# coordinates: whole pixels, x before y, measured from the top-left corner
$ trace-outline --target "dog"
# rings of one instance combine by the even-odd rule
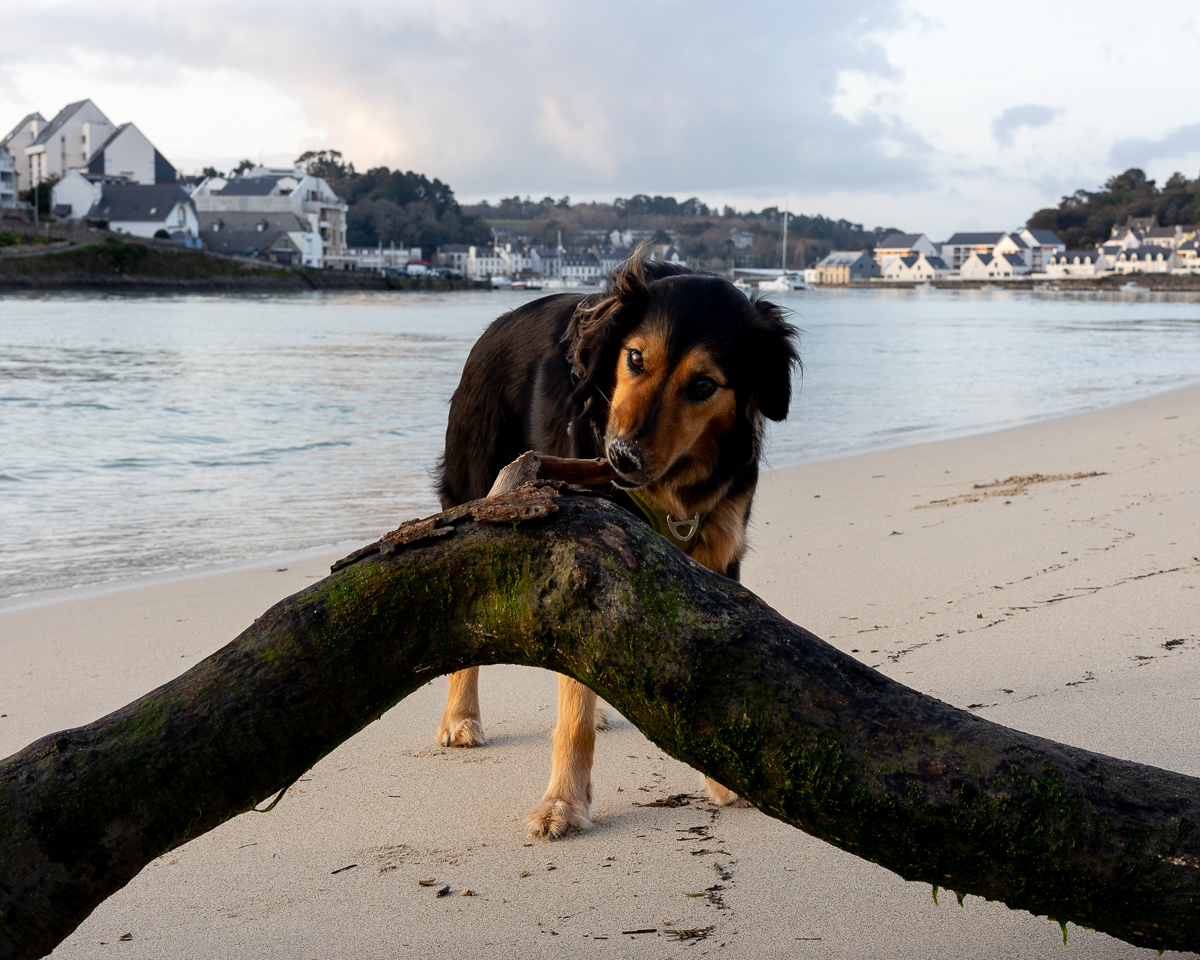
[[[606,458],[618,475],[605,495],[642,519],[709,570],[738,580],[763,446],[765,420],[781,421],[788,415],[793,371],[799,367],[795,330],[776,304],[751,300],[724,278],[645,257],[641,249],[615,270],[601,294],[553,294],[522,306],[494,320],[472,349],[450,405],[445,450],[439,465],[438,491],[444,509],[486,496],[500,470],[527,450],[560,457]],[[542,801],[526,815],[529,834],[552,838],[590,826],[591,774],[597,715],[597,695],[571,678],[560,676],[551,779]],[[478,667],[451,674],[446,706],[437,736],[443,745],[471,747],[485,744],[478,697]],[[706,777],[710,792],[719,805],[735,802],[737,795]]]

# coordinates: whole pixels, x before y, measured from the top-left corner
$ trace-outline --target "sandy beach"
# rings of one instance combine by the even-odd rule
[[[157,860],[92,915],[52,956],[64,958],[249,958],[526,957],[981,958],[1152,958],[1156,954],[1071,925],[1066,948],[1057,924],[970,896],[961,905],[946,891],[935,905],[929,885],[908,882],[748,808],[717,809],[703,799],[700,775],[666,756],[621,717],[597,739],[595,828],[552,843],[527,839],[521,813],[540,798],[548,772],[556,693],[553,674],[517,667],[491,667],[481,673],[487,748],[445,751],[434,740],[447,681],[435,680],[315,766],[271,813],[245,815]],[[897,680],[999,723],[1113,755],[1200,776],[1200,385],[1120,406],[989,434],[812,463],[768,473],[760,489],[743,581],[784,615]],[[91,592],[9,602],[0,610],[0,755],[6,756],[46,733],[91,721],[163,683],[231,640],[270,604],[322,577],[341,550],[310,552],[266,564]],[[687,807],[639,806],[680,792],[694,795]],[[706,932],[679,942],[669,930]]]

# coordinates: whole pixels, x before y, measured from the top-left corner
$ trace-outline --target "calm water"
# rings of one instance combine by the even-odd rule
[[[484,292],[435,295],[403,294],[270,296],[0,296],[0,597],[242,559],[347,540],[366,541],[409,518],[437,509],[428,473],[440,450],[448,402],[470,346],[491,318],[531,296]],[[802,330],[805,377],[788,422],[774,430],[768,459],[774,467],[861,449],[971,433],[1120,402],[1200,378],[1200,299],[1149,295],[1048,295],[1001,292],[828,291],[784,296]]]

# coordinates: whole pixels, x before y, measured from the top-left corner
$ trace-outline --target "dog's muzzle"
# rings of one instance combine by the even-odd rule
[[[609,442],[606,452],[608,461],[618,473],[634,477],[642,471],[644,464],[642,455],[638,449],[624,439],[618,438]]]

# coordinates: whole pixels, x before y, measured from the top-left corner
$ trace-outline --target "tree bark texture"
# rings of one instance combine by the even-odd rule
[[[570,675],[606,699],[662,749],[743,795],[764,812],[903,876],[1096,929],[1148,947],[1200,951],[1200,780],[1053,742],[993,724],[888,679],[780,616],[739,584],[707,571],[612,503],[542,482],[407,524],[335,565],[332,575],[275,605],[228,645],[173,681],[88,726],[47,736],[0,763],[0,958],[33,958],[49,952],[99,904],[155,858],[286,788],[323,756],[433,677],[478,664],[527,664]]]

